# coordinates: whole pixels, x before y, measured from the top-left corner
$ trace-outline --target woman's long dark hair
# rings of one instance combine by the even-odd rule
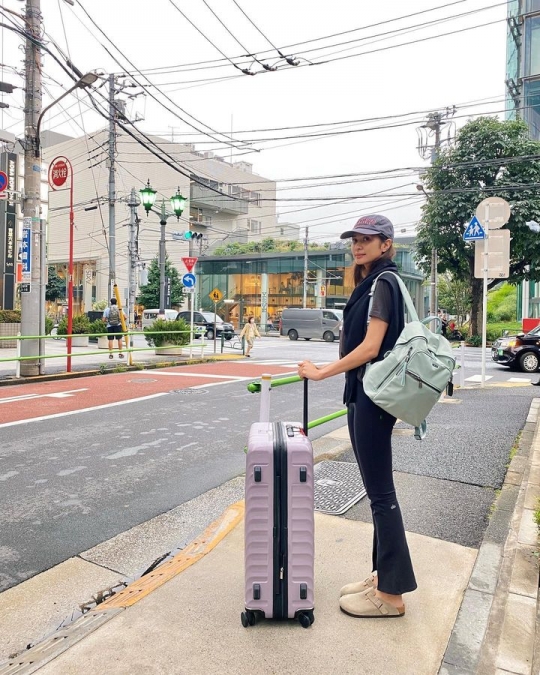
[[[353,267],[353,273],[354,287],[358,286],[367,275],[367,271],[364,265],[360,265],[354,262]],[[391,260],[396,256],[396,250],[392,244],[378,259]],[[388,238],[383,235],[378,235],[382,242],[386,242]]]

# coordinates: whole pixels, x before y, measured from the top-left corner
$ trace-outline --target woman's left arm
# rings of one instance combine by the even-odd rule
[[[298,375],[303,378],[315,380],[322,380],[335,375],[343,373],[356,368],[369,362],[378,355],[388,327],[388,323],[378,318],[372,317],[369,324],[365,338],[357,347],[344,357],[320,368],[310,361],[304,361],[299,364]]]

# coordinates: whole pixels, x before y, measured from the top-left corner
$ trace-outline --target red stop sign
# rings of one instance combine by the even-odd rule
[[[49,169],[49,184],[54,188],[62,187],[67,180],[69,173],[68,167],[66,161],[60,159],[53,161]]]

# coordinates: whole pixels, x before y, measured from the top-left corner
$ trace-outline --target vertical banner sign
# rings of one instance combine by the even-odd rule
[[[31,218],[24,218],[23,225],[23,230],[21,250],[22,274],[22,279],[25,283],[31,281],[31,255],[32,251],[31,234]]]
[[[0,254],[1,288],[0,301],[2,309],[14,309],[15,303],[15,282],[17,242],[16,217],[17,164],[18,158],[15,153],[3,153],[1,162],[7,176],[7,185],[8,199],[2,202],[3,216],[3,224],[0,220],[0,228],[2,232],[0,239]]]

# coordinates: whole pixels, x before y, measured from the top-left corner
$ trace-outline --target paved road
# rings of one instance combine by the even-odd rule
[[[244,450],[249,424],[258,418],[259,397],[247,392],[246,382],[266,372],[281,373],[290,371],[290,366],[252,363],[241,361],[113,375],[7,388],[0,391],[0,410],[10,420],[1,425],[3,438],[0,454],[0,529],[3,537],[0,546],[0,589],[4,589],[230,480],[244,471]],[[337,378],[326,387],[312,388],[309,407],[312,419],[341,409],[342,382]],[[272,408],[275,419],[301,419],[301,384],[277,389]],[[312,432],[314,438],[344,423],[340,420]]]
[[[247,428],[258,416],[258,397],[246,392],[246,380],[258,377],[263,372],[288,373],[297,361],[307,357],[319,363],[337,358],[337,344],[269,339],[257,340],[252,359],[155,371],[145,371],[3,388],[0,392],[0,426],[4,438],[0,452],[0,529],[0,589],[6,589],[137,524],[169,510],[242,473]],[[407,437],[396,438],[398,479],[411,497],[407,526],[416,531],[437,532],[444,538],[477,546],[493,495],[493,488],[499,485],[506,461],[505,454],[524,419],[534,388],[505,390],[492,407],[484,392],[466,392],[468,419],[461,418],[461,408],[448,409],[442,422],[433,413],[430,440],[420,444]],[[310,419],[341,409],[342,377],[311,386]],[[274,419],[301,418],[299,385],[280,388],[273,398]],[[524,378],[488,361],[487,368],[493,382]],[[466,350],[466,376],[473,377],[479,373],[481,350]],[[313,431],[313,438],[343,424],[343,418]],[[463,518],[444,518],[441,510],[457,506]],[[485,431],[481,424],[475,430],[474,422],[490,420],[493,414],[494,423]],[[474,453],[468,453],[474,437]],[[452,521],[454,529],[443,526]]]

